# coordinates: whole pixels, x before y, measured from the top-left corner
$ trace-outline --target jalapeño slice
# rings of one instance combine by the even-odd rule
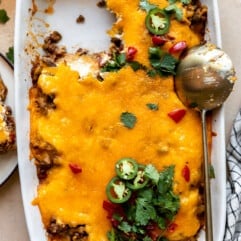
[[[136,175],[138,170],[138,166],[137,162],[133,159],[128,157],[126,157],[121,159],[116,163],[115,168],[115,170],[117,174],[121,179],[125,180],[129,180],[133,179]]]
[[[122,181],[119,177],[115,177],[111,179],[107,186],[106,190],[106,194],[110,202],[111,201],[113,203],[123,203],[127,201],[128,201],[131,196],[131,191],[125,184],[123,180]]]
[[[158,8],[153,8],[155,9],[150,10],[147,15],[145,21],[146,26],[150,33],[154,34],[155,35],[162,35],[168,32],[170,25],[170,19],[168,14],[163,10]]]
[[[145,177],[145,166],[143,165],[139,165],[138,168],[137,174],[135,178],[126,182],[126,186],[132,190],[136,190],[144,188],[148,183],[149,179],[146,175]]]

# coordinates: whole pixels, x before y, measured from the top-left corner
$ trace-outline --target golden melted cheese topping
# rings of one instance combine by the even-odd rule
[[[188,111],[181,122],[177,123],[167,116],[170,111],[179,108],[184,108],[173,91],[172,78],[158,79],[147,78],[145,71],[134,72],[130,67],[124,68],[117,73],[108,74],[103,82],[99,82],[90,75],[81,81],[77,72],[73,71],[67,66],[62,65],[56,68],[45,68],[39,79],[38,85],[47,94],[55,93],[56,97],[54,103],[58,107],[47,116],[40,116],[32,110],[32,138],[40,137],[55,147],[61,154],[58,167],[51,169],[48,178],[39,187],[36,202],[39,206],[46,225],[53,216],[62,222],[73,224],[86,223],[89,234],[89,240],[106,240],[106,232],[110,228],[109,220],[105,218],[106,214],[102,207],[102,201],[108,199],[105,195],[105,189],[108,182],[114,174],[114,165],[118,159],[128,156],[135,158],[139,162],[145,164],[151,163],[160,169],[168,165],[175,165],[175,182],[174,191],[180,194],[181,200],[181,207],[175,221],[179,226],[172,236],[193,236],[200,227],[200,222],[196,215],[199,201],[198,187],[191,189],[191,185],[200,182],[201,149],[200,130],[200,121],[196,112]],[[133,129],[127,129],[120,121],[120,114],[127,111],[133,113],[137,118],[137,123]],[[191,171],[191,182],[186,182],[182,175],[182,169],[187,163]],[[82,167],[82,173],[73,174],[68,166],[71,162],[77,164]],[[156,103],[160,106],[158,111],[152,111],[146,107],[146,103]]]
[[[174,186],[174,192],[180,195],[180,209],[174,221],[178,226],[175,230],[166,234],[170,240],[181,240],[185,238],[194,236],[200,228],[200,220],[197,215],[201,201],[198,185],[201,179],[201,163],[202,157],[201,126],[199,116],[196,112],[188,109],[183,119],[178,123],[174,122],[167,114],[173,110],[181,108],[185,108],[176,95],[173,88],[173,77],[154,78],[148,77],[145,71],[141,70],[135,72],[128,66],[123,68],[119,71],[106,74],[103,82],[98,81],[91,73],[80,79],[79,73],[63,63],[56,67],[44,67],[37,84],[45,94],[55,95],[54,102],[56,108],[49,111],[48,115],[40,115],[34,104],[34,99],[30,102],[31,124],[31,140],[40,139],[54,146],[60,155],[58,159],[58,165],[50,170],[48,176],[38,187],[38,193],[34,203],[39,206],[44,224],[48,225],[51,218],[55,218],[58,222],[72,225],[85,224],[89,241],[107,241],[106,233],[111,227],[106,212],[102,207],[103,200],[107,199],[105,192],[106,185],[114,174],[114,166],[117,160],[124,157],[131,157],[144,164],[153,164],[160,170],[169,165],[175,165]],[[148,47],[152,44],[144,25],[145,11],[137,10],[139,1],[116,0],[107,0],[108,8],[117,13],[119,19],[110,31],[113,36],[122,28],[124,46],[135,46],[138,50],[136,60],[148,66]],[[170,33],[178,41],[185,40],[190,48],[200,42],[199,36],[191,31],[188,25],[172,19]],[[120,115],[124,112],[131,112],[136,116],[137,120],[135,127],[131,129],[126,128],[120,120]],[[69,163],[76,164],[82,168],[82,173],[74,174],[69,167]],[[190,169],[190,180],[188,183],[183,176],[182,171],[186,164]],[[158,111],[153,111],[147,108],[148,103],[158,104]],[[163,7],[167,5],[167,1],[160,1],[156,0],[151,2]],[[163,47],[169,49],[169,42]],[[134,17],[135,21],[129,21]]]
[[[8,135],[10,134],[6,132],[6,122],[4,120],[5,114],[5,110],[4,106],[0,103],[0,143],[2,143],[8,140]]]

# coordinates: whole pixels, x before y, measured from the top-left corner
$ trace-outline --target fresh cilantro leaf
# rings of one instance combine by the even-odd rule
[[[166,225],[166,221],[164,217],[160,216],[158,216],[156,220],[159,228],[163,230],[165,229],[167,224]]]
[[[148,12],[153,9],[157,7],[156,5],[152,4],[151,4],[146,0],[140,0],[139,5],[141,9],[146,11],[147,12]]]
[[[181,8],[179,8],[176,4],[173,4],[169,5],[169,6],[165,8],[165,11],[169,12],[167,13],[172,13],[172,12],[174,13],[177,20],[180,21],[183,19],[183,12]]]
[[[121,122],[125,125],[124,126],[130,129],[131,129],[135,126],[137,119],[135,115],[129,112],[123,112],[120,117]]]
[[[126,61],[126,54],[125,53],[121,53],[117,55],[116,58],[116,62],[117,62],[119,66],[121,66],[125,65]]]
[[[209,164],[208,168],[209,170],[209,178],[215,178],[215,172],[214,168],[212,164]]]
[[[168,190],[172,190],[173,181],[174,173],[174,166],[169,166],[160,173],[158,181],[158,190],[160,194],[165,194]]]
[[[150,77],[155,77],[158,73],[155,69],[151,69],[147,71],[147,75]]]
[[[191,2],[191,0],[168,0],[169,3],[172,4],[177,2],[178,1],[185,5],[192,3]]]
[[[0,9],[0,23],[4,23],[3,24],[7,22],[10,18],[9,18],[5,9]]]
[[[155,167],[152,165],[150,164],[146,166],[145,171],[145,176],[149,178],[153,183],[157,184],[159,180],[159,173]]]
[[[168,0],[169,3],[172,4],[176,3],[177,0]]]
[[[135,71],[139,70],[140,69],[146,70],[146,67],[137,61],[131,61],[126,63]]]
[[[156,216],[156,211],[152,204],[144,198],[137,198],[136,201],[136,212],[135,221],[136,221],[138,225],[146,225],[148,224],[150,220],[155,220]]]
[[[166,74],[170,74],[175,75],[176,73],[176,68],[178,61],[177,59],[176,59],[171,55],[167,53],[162,57],[161,62],[160,69],[159,69],[162,73]]]
[[[143,198],[144,198],[149,202],[151,202],[153,198],[154,194],[154,193],[153,189],[149,188],[145,189],[142,190],[142,191],[138,193],[138,197]]]
[[[152,103],[147,103],[146,106],[151,110],[155,111],[159,110],[159,108],[158,104]]]
[[[6,56],[13,65],[14,63],[14,48],[13,47],[9,47],[8,52],[7,51]]]
[[[117,240],[115,231],[113,228],[107,233],[107,237],[109,241],[116,241]]]
[[[124,221],[122,222],[118,225],[118,228],[125,233],[128,233],[132,231],[132,227],[131,224],[130,226],[128,222]]]
[[[152,59],[160,59],[163,54],[163,51],[158,47],[150,47],[148,50],[149,58]]]
[[[124,65],[125,67],[126,61],[126,54],[124,53],[113,53],[113,55],[111,59],[102,67],[101,72],[113,72],[117,71],[123,67]]]
[[[171,55],[167,53],[165,53],[158,47],[150,47],[148,51],[149,51],[149,58],[151,65],[154,69],[156,71],[149,71],[148,74],[150,76],[154,76],[157,74],[162,75],[166,75],[170,74],[175,75],[176,73],[176,66],[178,62],[178,60],[176,59]]]
[[[179,197],[172,192],[170,191],[169,190],[166,194],[161,197],[159,201],[159,205],[160,205],[163,213],[168,213],[170,216],[170,214],[175,215],[177,211],[179,208]],[[172,215],[172,218],[169,217],[170,221],[173,217]]]
[[[192,3],[191,2],[191,0],[181,0],[181,2],[185,5]]]

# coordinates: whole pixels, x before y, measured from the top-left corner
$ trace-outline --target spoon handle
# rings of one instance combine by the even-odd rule
[[[205,228],[206,241],[213,241],[212,217],[211,198],[210,186],[209,169],[209,161],[208,146],[207,135],[206,116],[206,110],[202,110],[201,112],[202,128],[203,151],[204,160],[203,167],[204,171],[204,175],[205,189],[204,187],[205,193],[204,192],[205,200],[205,216],[206,230]]]

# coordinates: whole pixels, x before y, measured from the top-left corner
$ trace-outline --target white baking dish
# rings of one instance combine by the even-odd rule
[[[32,205],[31,203],[36,194],[36,189],[38,182],[34,165],[29,159],[29,114],[27,110],[28,102],[28,90],[31,85],[30,68],[31,70],[31,60],[37,51],[41,51],[37,43],[44,36],[54,30],[56,30],[63,34],[62,44],[68,47],[68,51],[73,51],[81,47],[96,51],[107,49],[109,43],[109,39],[105,32],[111,26],[113,17],[103,9],[95,7],[98,1],[92,0],[58,0],[54,5],[54,14],[45,14],[44,11],[52,1],[36,0],[17,0],[16,16],[15,53],[16,109],[17,132],[18,152],[19,168],[23,200],[26,218],[30,239],[33,241],[46,241],[45,231],[44,231],[39,212],[38,207]],[[226,194],[225,190],[226,180],[225,147],[224,126],[224,110],[221,108],[213,112],[213,131],[217,133],[217,137],[213,138],[212,155],[212,160],[216,173],[216,177],[212,182],[212,192],[214,237],[214,241],[222,241],[225,227],[226,206],[225,204]],[[216,0],[211,1],[205,0],[203,1],[209,8],[207,39],[220,46],[221,44],[217,3]],[[75,24],[75,19],[82,13],[88,21],[81,25]],[[33,17],[30,10],[34,1],[38,7],[38,11]],[[203,232],[200,233],[199,241],[204,241],[205,239]]]

